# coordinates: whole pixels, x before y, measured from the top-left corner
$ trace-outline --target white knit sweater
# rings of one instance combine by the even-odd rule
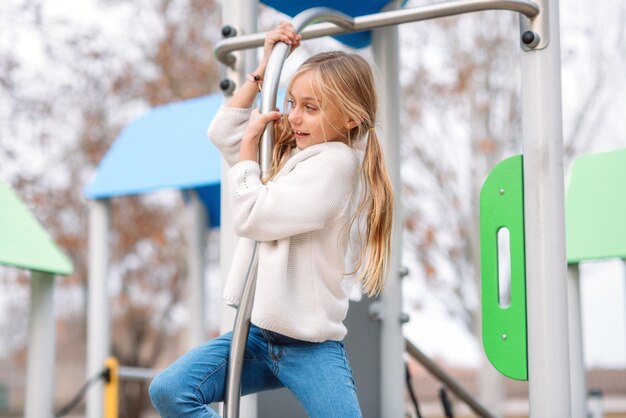
[[[344,339],[347,331],[343,324],[348,308],[348,290],[354,279],[345,275],[352,267],[350,261],[346,262],[346,253],[350,234],[347,225],[358,203],[359,170],[363,155],[362,150],[351,148],[340,142],[331,142],[314,145],[300,151],[296,149],[276,176],[265,185],[261,184],[259,163],[251,161],[238,161],[240,143],[252,109],[222,107],[208,128],[208,136],[220,150],[229,165],[228,178],[230,196],[223,197],[232,199],[235,231],[239,237],[224,292],[224,299],[233,304],[238,304],[252,251],[254,239],[260,241],[256,293],[251,321],[257,326],[298,339],[315,342]]]

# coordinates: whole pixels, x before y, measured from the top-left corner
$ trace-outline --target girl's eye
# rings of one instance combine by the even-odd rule
[[[288,99],[290,100],[287,100],[286,105],[285,113],[288,113],[293,109],[294,105],[294,101],[292,99]]]
[[[315,111],[316,109],[316,108],[310,105],[306,105],[305,108],[306,111],[311,112]]]

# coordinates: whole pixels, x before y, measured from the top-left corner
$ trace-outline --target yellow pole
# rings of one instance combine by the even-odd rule
[[[104,401],[103,405],[104,409],[104,418],[118,418],[119,396],[119,364],[116,358],[112,357],[106,358],[105,365],[109,372],[104,387]]]

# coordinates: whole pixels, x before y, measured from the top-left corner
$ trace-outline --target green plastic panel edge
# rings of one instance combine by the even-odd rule
[[[580,156],[573,162],[565,199],[566,217],[567,256],[569,263],[576,263],[587,260],[618,258],[626,259],[626,189],[623,184],[626,177],[626,147],[605,152]]]
[[[482,340],[487,357],[496,369],[507,377],[518,380],[528,380],[527,344],[525,257],[524,235],[523,164],[522,156],[518,155],[504,160],[494,167],[484,182],[480,195],[481,278],[482,286]],[[504,309],[499,303],[498,274],[498,231],[502,228],[508,228],[510,240],[510,304]]]
[[[4,182],[0,181],[0,264],[31,270],[35,270],[54,274],[65,275],[71,274],[73,267],[71,262],[65,254],[60,250],[41,225],[22,203],[17,196]]]

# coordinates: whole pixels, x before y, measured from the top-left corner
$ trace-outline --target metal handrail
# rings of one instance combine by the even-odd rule
[[[243,366],[243,359],[250,326],[250,321],[256,284],[256,275],[258,260],[259,241],[254,242],[253,255],[248,270],[241,300],[237,310],[230,349],[224,409],[224,418],[239,418],[241,384],[241,374]],[[279,80],[283,64],[289,53],[291,46],[280,41],[274,46],[268,62],[263,85],[260,113],[265,114],[275,109]],[[345,28],[351,28],[353,24],[352,18],[344,14],[328,8],[313,8],[304,11],[294,17],[292,23],[298,34],[307,26],[318,21],[328,21]],[[271,165],[271,160],[273,141],[273,125],[271,121],[266,127],[260,140],[259,161],[263,177]]]
[[[459,383],[451,376],[444,371],[434,362],[414,345],[409,340],[405,339],[405,346],[407,353],[425,367],[436,379],[445,384],[446,388],[451,391],[462,400],[479,416],[485,418],[495,418],[495,416],[491,413],[477,400]]]
[[[118,374],[119,378],[127,380],[142,381],[149,381],[153,379],[158,375],[157,371],[151,368],[144,368],[128,366],[118,366]]]
[[[331,35],[336,35],[369,30],[376,28],[432,19],[479,11],[494,10],[507,10],[520,13],[531,19],[537,17],[540,12],[539,6],[530,0],[460,0],[413,8],[395,10],[350,18],[351,24],[345,25],[341,23],[328,20],[333,23],[323,23],[311,26],[301,33],[303,39],[311,39]],[[224,64],[231,66],[236,62],[236,58],[231,52],[263,46],[266,33],[256,33],[225,39],[219,42],[215,49],[215,54],[218,60]]]

